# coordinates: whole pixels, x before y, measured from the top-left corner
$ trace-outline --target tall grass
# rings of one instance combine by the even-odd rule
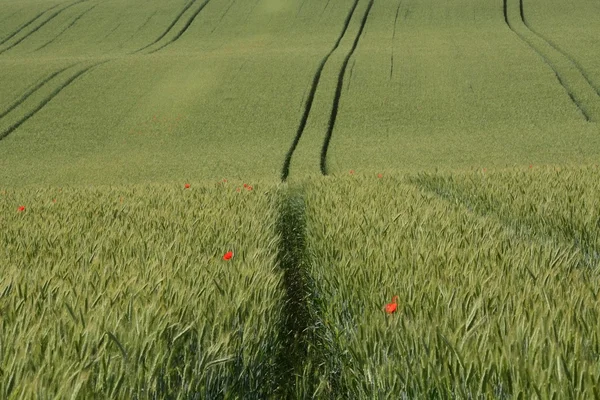
[[[600,349],[598,333],[599,277],[597,206],[600,200],[595,167],[556,169],[534,167],[526,170],[440,174],[327,177],[290,185],[234,190],[242,185],[222,182],[211,187],[136,186],[128,187],[0,190],[0,258],[4,264],[0,282],[0,395],[4,398],[237,398],[289,397],[294,398],[480,398],[589,398],[597,395]],[[381,308],[398,295],[398,311],[388,314]],[[235,252],[231,261],[221,259],[227,250]]]
[[[475,398],[528,398],[532,397],[587,398],[596,396],[599,370],[598,306],[599,259],[587,260],[590,264],[582,267],[583,252],[563,241],[545,240],[546,230],[540,229],[534,237],[521,234],[505,222],[515,215],[527,215],[531,226],[546,226],[551,231],[561,224],[559,212],[576,196],[567,183],[583,188],[592,183],[576,209],[583,220],[596,209],[600,195],[593,188],[594,169],[572,169],[563,172],[562,187],[548,178],[556,174],[550,171],[504,172],[490,176],[468,175],[452,178],[461,181],[475,181],[471,190],[482,189],[482,197],[471,196],[469,205],[443,196],[414,183],[433,181],[437,176],[422,177],[409,183],[404,179],[357,176],[339,180],[325,179],[307,184],[307,249],[312,258],[310,269],[319,299],[320,341],[328,344],[319,350],[327,356],[322,373],[340,398]],[[539,216],[529,210],[536,196],[551,194],[554,201],[546,203],[557,211]],[[500,202],[511,194],[524,199],[510,203],[492,213],[475,212],[485,205],[485,197]],[[389,316],[381,309],[394,295],[399,295],[398,312]],[[599,228],[581,224],[580,236],[593,236]]]
[[[237,193],[233,183],[208,188],[161,186],[136,186],[129,188],[51,189],[4,191],[0,195],[0,258],[2,266],[0,277],[0,398],[182,398],[262,398],[275,390],[277,383],[276,359],[282,352],[281,307],[285,293],[282,286],[282,275],[275,265],[279,238],[275,235],[276,211],[273,194],[257,186]],[[227,262],[221,256],[231,249],[235,256]],[[25,212],[16,211],[20,204],[25,204]]]

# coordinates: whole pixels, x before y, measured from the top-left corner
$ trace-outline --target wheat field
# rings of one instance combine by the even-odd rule
[[[582,398],[600,398],[598,287],[600,283],[600,43],[597,39],[600,5],[594,0],[512,0],[439,2],[431,0],[0,0],[0,399],[243,399]]]

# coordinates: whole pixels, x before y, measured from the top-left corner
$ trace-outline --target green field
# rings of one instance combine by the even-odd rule
[[[395,398],[599,398],[600,170],[600,4],[593,0],[512,0],[444,2],[425,0],[0,0],[0,398],[12,399]],[[398,295],[398,309],[389,316],[382,308]]]

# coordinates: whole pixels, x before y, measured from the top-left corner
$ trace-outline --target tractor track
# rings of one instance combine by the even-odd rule
[[[4,118],[5,116],[24,102],[32,95],[38,90],[58,75],[68,69],[72,67],[77,64],[71,64],[71,65],[56,71],[51,74],[45,78],[37,84],[28,90],[4,111],[0,112],[0,119]]]
[[[348,83],[346,89],[346,91],[349,91],[350,86],[352,81],[352,77],[354,69],[356,63],[356,59],[354,59],[352,65],[351,65],[349,74]]]
[[[306,3],[306,0],[302,0],[302,2],[295,16],[295,18],[299,18],[298,17],[300,14],[303,8]]]
[[[222,15],[217,23],[211,31],[211,34],[218,28],[220,24],[233,6],[236,2],[238,0],[233,0]]]
[[[133,39],[149,22],[158,12],[156,9],[150,16],[149,15],[146,19],[128,38],[123,41],[118,45],[110,49],[109,52],[115,49],[119,48],[123,48],[123,45]]]
[[[327,0],[326,4],[325,5],[325,6],[321,12],[321,15],[323,15],[323,14],[327,8],[330,2],[330,0]]]
[[[114,33],[117,29],[119,29],[122,24],[122,22],[120,22],[115,26],[103,37],[98,41],[95,43],[101,43]]]
[[[358,32],[356,36],[352,47],[345,59],[340,70],[338,77],[338,81],[335,95],[329,121],[327,133],[323,145],[321,153],[320,167],[322,175],[327,175],[326,160],[328,148],[336,122],[340,100],[342,92],[345,72],[350,59],[354,53],[357,47],[363,32],[371,10],[375,0],[370,0],[364,15]]]
[[[551,61],[528,40],[520,33],[518,32],[510,22],[508,16],[508,0],[503,0],[503,5],[504,19],[506,24],[512,32],[513,32],[539,56],[543,61],[553,72],[558,82],[563,88],[574,105],[578,108],[584,119],[588,122],[590,121],[590,117],[584,109],[579,101],[576,99],[574,94],[566,84],[557,69],[553,66]],[[521,21],[528,30],[534,34],[527,26],[525,23],[523,9],[523,4],[522,0],[519,0],[520,16]]]
[[[399,14],[400,9],[402,4],[402,0],[399,0],[398,6],[395,15],[393,30],[392,41],[391,51],[390,62],[391,60],[390,68],[390,72],[389,79],[391,80],[393,75],[394,63],[394,41],[395,39],[397,22]]]
[[[16,15],[22,11],[23,10],[18,10],[0,19],[0,23],[5,22],[3,21],[9,20]]]
[[[42,109],[63,90],[66,88],[76,80],[93,68],[104,63],[109,62],[107,61],[98,62],[82,69],[77,72],[66,81],[62,85],[57,88],[40,102],[34,109],[30,111],[20,119],[16,122],[0,133],[0,140],[2,140],[13,132],[29,119],[39,112]]]
[[[58,4],[51,7],[40,13],[30,20],[29,21],[22,25],[16,30],[8,36],[0,41],[0,45],[4,44],[5,43],[24,29],[30,25],[38,19],[44,14],[49,11],[59,6],[59,4]]]
[[[177,22],[181,19],[183,15],[196,1],[197,0],[190,0],[184,7],[167,28],[158,38],[149,44],[133,52],[135,53],[139,52],[157,43],[165,37],[171,30]]]
[[[256,0],[252,5],[250,10],[246,15],[243,22],[244,25],[247,24],[248,20],[253,13],[256,7],[261,0]]]
[[[289,169],[292,156],[298,144],[306,125],[312,106],[316,92],[324,66],[333,52],[337,49],[347,30],[353,15],[360,0],[355,0],[344,22],[343,28],[334,45],[330,51],[325,55],[319,64],[313,78],[310,91],[305,103],[304,111],[300,120],[296,134],[292,144],[286,155],[281,176],[282,181],[286,181],[289,174]]]
[[[449,187],[444,180],[434,176],[423,176],[414,177],[409,179],[409,183],[424,192],[428,192],[437,197],[452,204],[457,204],[480,218],[487,218],[491,217],[498,222],[508,231],[528,242],[543,245],[551,241],[559,248],[569,251],[575,249],[574,256],[578,258],[578,267],[594,267],[593,263],[598,259],[598,247],[592,245],[592,247],[584,245],[578,241],[577,237],[569,235],[562,235],[554,229],[549,232],[542,231],[530,221],[523,221],[511,215],[503,215],[500,211],[500,204],[494,201],[478,201],[478,198],[458,187]]]
[[[59,15],[68,8],[89,0],[78,0],[64,7],[52,14],[52,15],[39,25],[37,26],[24,36],[15,42],[11,45],[1,50],[0,51],[0,55],[6,52],[15,47],[35,33],[40,29]]]
[[[583,77],[591,88],[595,91],[600,98],[600,87],[596,85],[592,82],[584,68],[571,56],[552,41],[532,28],[525,18],[524,9],[524,0],[520,0],[520,12],[521,18],[525,26],[534,34],[544,41],[571,62]]]
[[[147,25],[152,18],[158,13],[158,11],[154,11],[144,22],[144,23],[137,28],[134,32],[130,38],[130,39],[132,38]]]
[[[154,53],[164,48],[178,40],[187,30],[191,25],[196,18],[211,0],[205,0],[200,6],[187,21],[183,28],[178,32],[176,36],[163,45],[156,49],[148,53],[150,54]]]
[[[36,49],[35,51],[41,50],[47,46],[52,43],[69,29],[75,25],[79,20],[80,19],[96,7],[97,7],[97,3],[80,14],[65,28],[53,38],[52,39]]]

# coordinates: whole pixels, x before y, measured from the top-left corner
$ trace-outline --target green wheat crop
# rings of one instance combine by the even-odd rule
[[[0,280],[0,398],[180,398],[249,397],[260,398],[275,389],[276,359],[281,349],[280,325],[283,291],[280,271],[274,268],[278,240],[274,228],[276,215],[272,195],[256,186],[250,191],[237,192],[231,182],[212,187],[134,186],[130,188],[51,189],[4,191],[0,194],[0,256],[3,265]],[[234,251],[234,257],[226,262],[222,257],[226,251]],[[16,212],[19,204],[25,204],[25,211]]]
[[[317,328],[320,358],[326,360],[320,370],[341,398],[485,397],[490,398],[570,397],[585,398],[595,397],[599,374],[598,297],[600,258],[598,254],[598,209],[600,197],[596,181],[597,168],[500,172],[489,174],[476,173],[451,176],[423,175],[406,180],[392,177],[359,176],[336,180],[326,179],[307,183],[307,251],[311,258],[310,274],[315,284],[313,318]],[[381,308],[395,295],[399,296],[398,312],[387,316]],[[563,226],[565,214],[571,213],[570,224]],[[531,211],[535,207],[546,212]]]

